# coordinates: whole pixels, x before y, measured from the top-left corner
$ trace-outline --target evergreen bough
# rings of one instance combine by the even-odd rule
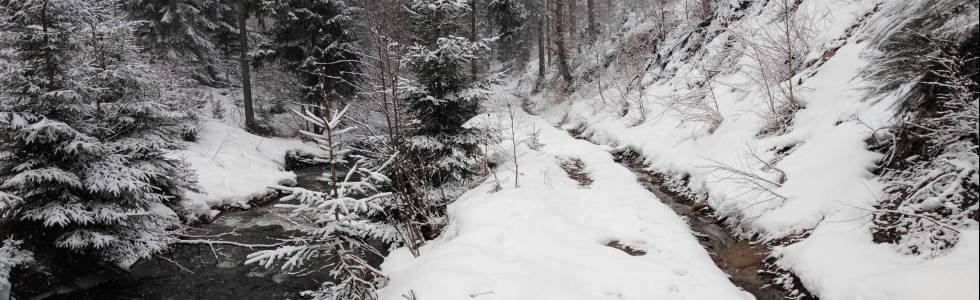
[[[278,0],[271,2],[270,8],[275,22],[272,28],[272,42],[270,46],[274,51],[273,57],[283,62],[286,69],[293,70],[299,75],[307,104],[320,103],[324,91],[320,91],[322,75],[326,77],[331,96],[340,99],[348,98],[354,94],[356,89],[355,85],[359,78],[356,28],[354,20],[358,9],[341,0]]]
[[[185,162],[172,153],[183,146],[178,139],[186,114],[173,111],[162,103],[150,69],[143,65],[133,39],[133,23],[120,17],[110,1],[60,0],[16,0],[0,4],[0,46],[5,54],[0,80],[0,177],[0,198],[6,198],[0,206],[0,238],[11,236],[24,241],[24,247],[33,250],[67,249],[76,254],[124,265],[164,250],[175,240],[169,233],[180,222],[167,206],[174,203],[195,186],[194,176]]]
[[[465,31],[459,19],[469,13],[468,1],[458,0],[415,0],[409,6],[411,11],[413,28],[418,42],[408,49],[407,64],[416,75],[415,81],[405,87],[405,93],[409,111],[415,118],[406,147],[413,171],[421,175],[417,179],[430,188],[441,189],[454,183],[466,182],[474,175],[480,154],[480,145],[487,141],[488,134],[483,129],[464,126],[466,122],[478,115],[482,108],[482,103],[491,96],[489,88],[494,79],[474,81],[467,72],[471,61],[489,53],[488,41],[472,41],[464,37]],[[453,196],[438,194],[443,202],[450,201]]]

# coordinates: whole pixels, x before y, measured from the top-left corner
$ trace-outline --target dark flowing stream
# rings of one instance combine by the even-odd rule
[[[56,296],[49,299],[223,299],[302,299],[300,292],[317,288],[321,283],[330,279],[325,272],[315,272],[302,276],[279,270],[277,266],[267,270],[263,266],[243,264],[248,253],[268,248],[251,248],[232,245],[206,244],[176,244],[172,250],[151,259],[142,260],[133,265],[129,273],[112,278],[92,288]],[[228,241],[245,244],[272,244],[296,234],[300,224],[288,218],[289,210],[275,207],[275,198],[247,210],[225,210],[209,224],[197,225],[187,230],[188,239]],[[323,173],[324,167],[304,167],[293,171],[298,175],[298,186],[313,190],[323,190],[324,183],[315,179]]]

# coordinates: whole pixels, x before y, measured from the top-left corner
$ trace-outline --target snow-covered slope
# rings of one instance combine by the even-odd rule
[[[518,151],[517,165],[509,158],[513,139],[501,143],[494,151],[497,163],[496,174],[452,204],[449,210],[450,224],[442,235],[422,248],[420,257],[415,258],[404,248],[395,251],[384,260],[383,271],[390,275],[390,281],[382,291],[380,299],[405,299],[402,295],[415,295],[414,299],[439,300],[480,298],[499,299],[752,299],[751,295],[735,287],[715,265],[681,218],[638,183],[634,174],[614,161],[607,148],[576,139],[538,118],[516,110]],[[489,117],[491,126],[509,130],[509,116],[495,112]],[[609,245],[612,241],[645,254],[634,256]],[[565,172],[576,159],[581,161],[581,171]],[[527,146],[541,144],[537,151]],[[515,176],[519,176],[519,187],[515,187]],[[532,143],[530,135],[538,135]]]
[[[810,33],[804,66],[793,79],[795,92],[803,108],[792,114],[792,121],[786,127],[774,126],[768,92],[786,93],[785,82],[767,91],[754,67],[760,64],[745,40],[758,41],[780,29],[773,17],[779,1],[744,2],[720,1],[719,15],[708,26],[685,24],[667,33],[666,38],[641,64],[647,66],[634,82],[628,69],[613,63],[599,82],[580,83],[568,97],[546,92],[531,98],[546,119],[583,132],[590,140],[615,147],[629,148],[642,154],[652,170],[689,179],[688,188],[707,195],[706,202],[743,237],[772,241],[803,240],[776,249],[777,264],[798,276],[809,291],[822,299],[976,299],[980,294],[976,283],[979,279],[980,249],[975,228],[961,232],[960,243],[946,256],[930,260],[901,254],[893,245],[873,243],[868,225],[883,186],[871,172],[882,155],[867,148],[892,121],[894,99],[866,100],[863,89],[870,85],[859,76],[868,62],[865,56],[871,49],[864,33],[882,4],[876,1],[837,0],[833,1],[804,1],[795,17]],[[627,21],[624,41],[639,32],[655,31],[655,17],[637,14]],[[589,51],[614,55],[620,44],[610,43]],[[578,55],[581,69],[600,64],[588,55]],[[531,88],[523,81],[515,88],[529,93]],[[703,102],[693,105],[688,99],[696,98]]]
[[[207,93],[213,96],[215,101],[220,101],[220,106],[227,108],[222,119],[215,119],[210,111],[215,106],[209,105],[202,114],[196,142],[188,143],[187,149],[177,153],[189,162],[198,175],[198,179],[202,193],[192,193],[182,205],[186,214],[197,216],[210,215],[212,208],[227,206],[247,208],[250,200],[264,196],[271,191],[268,186],[280,184],[290,185],[295,182],[295,173],[283,169],[285,155],[290,149],[313,153],[319,150],[315,146],[297,139],[273,138],[254,135],[242,129],[240,115],[231,110],[234,106],[231,95],[221,95],[220,90],[208,90]]]

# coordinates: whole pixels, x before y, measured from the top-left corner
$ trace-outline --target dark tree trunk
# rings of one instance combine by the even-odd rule
[[[538,33],[538,73],[539,81],[545,77],[545,57],[546,47],[544,35],[546,28],[545,17],[543,14],[539,16],[537,29]]]
[[[569,43],[575,44],[576,38],[577,33],[578,35],[577,12],[577,0],[563,0],[567,1],[568,15],[567,14],[568,23],[569,39]]]
[[[55,88],[55,67],[52,60],[51,49],[53,48],[50,44],[48,33],[47,8],[49,2],[45,1],[42,5],[41,12],[41,18],[43,39],[43,49],[45,62],[48,91],[53,91]]]
[[[246,1],[241,1],[238,21],[239,25],[239,37],[240,49],[239,58],[241,69],[241,78],[244,104],[245,124],[247,129],[254,129],[255,125],[250,79],[250,68],[248,56],[247,25],[248,14]]]
[[[546,49],[547,63],[551,65],[552,59],[552,53],[551,48],[553,43],[552,40],[552,30],[550,14],[552,2],[552,0],[543,0],[544,6],[544,19],[545,29]]]
[[[477,0],[470,0],[470,6],[471,10],[470,17],[470,24],[471,36],[470,38],[471,42],[476,42],[478,37],[477,26],[477,6],[476,4]],[[474,57],[471,61],[471,75],[474,82],[478,80],[478,60]]]
[[[589,42],[593,43],[597,40],[599,31],[596,23],[595,4],[595,0],[587,0],[588,25],[588,29],[587,29],[589,37]]]
[[[564,5],[563,0],[555,0],[554,12],[555,26],[555,37],[557,49],[559,72],[565,82],[570,86],[571,86],[573,79],[569,71],[568,56],[565,38],[563,33],[565,24],[564,23],[564,16],[563,9]]]

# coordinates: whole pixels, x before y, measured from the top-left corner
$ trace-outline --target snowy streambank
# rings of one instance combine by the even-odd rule
[[[382,268],[390,277],[389,284],[380,291],[381,299],[404,299],[402,295],[414,294],[416,298],[428,300],[473,298],[494,299],[752,299],[751,295],[735,287],[713,263],[684,221],[637,182],[635,175],[615,162],[605,148],[575,139],[536,117],[517,112],[517,141],[525,141],[518,146],[519,188],[514,188],[515,165],[509,156],[512,142],[505,140],[496,151],[496,181],[492,175],[482,184],[464,195],[449,207],[450,225],[440,237],[424,246],[420,257],[415,258],[405,249],[397,249],[386,258]],[[510,128],[506,116],[494,114],[493,124],[500,128]],[[530,149],[529,135],[536,131],[540,148]]]
[[[202,193],[192,193],[186,201],[181,204],[187,214],[195,216],[205,216],[212,213],[211,208],[226,206],[248,208],[248,201],[267,195],[270,191],[267,187],[278,184],[294,185],[296,176],[293,172],[285,171],[283,167],[286,153],[292,150],[312,153],[318,151],[315,145],[302,142],[298,139],[270,138],[254,135],[242,129],[237,114],[230,112],[221,120],[210,117],[212,105],[201,119],[197,142],[189,143],[187,149],[178,154],[187,160],[197,173]],[[231,97],[213,93],[215,101],[221,101],[223,107],[233,108]]]
[[[249,200],[264,196],[271,191],[266,187],[277,184],[294,185],[296,175],[292,172],[283,170],[284,158],[288,151],[296,149],[307,151],[314,151],[314,147],[295,139],[267,138],[251,134],[242,129],[211,119],[202,121],[197,142],[189,144],[187,149],[181,153],[198,175],[198,179],[203,193],[192,193],[187,201],[182,204],[191,213],[198,215],[207,215],[211,207],[230,206],[247,208]]]
[[[776,252],[782,256],[779,264],[793,270],[800,276],[806,286],[812,290],[822,292],[818,295],[823,299],[899,300],[904,299],[977,299],[980,294],[978,267],[978,254],[980,250],[980,236],[976,230],[966,231],[961,234],[959,242],[950,253],[934,259],[926,260],[898,254],[891,246],[870,244],[871,236],[866,230],[851,223],[822,224],[804,241],[790,245]]]
[[[688,39],[688,35],[673,33],[650,65],[663,65],[662,71],[643,73],[634,92],[622,96],[623,87],[634,82],[610,83],[598,94],[594,82],[566,98],[542,94],[533,99],[547,119],[568,129],[578,129],[592,141],[641,153],[652,170],[679,177],[689,176],[689,189],[707,194],[707,202],[739,235],[773,241],[809,233],[804,240],[776,249],[777,264],[798,276],[809,291],[822,299],[976,299],[980,294],[977,287],[980,252],[976,230],[963,230],[960,243],[948,255],[931,260],[902,255],[893,246],[874,244],[869,231],[871,212],[883,189],[872,172],[881,155],[868,149],[893,120],[892,99],[866,100],[861,89],[869,86],[859,74],[868,63],[862,55],[870,50],[860,35],[868,15],[873,16],[876,3],[869,1],[805,1],[805,11],[818,12],[823,17],[811,20],[815,34],[807,61],[812,62],[794,78],[797,97],[803,104],[787,127],[772,126],[771,108],[766,105],[767,93],[751,75],[753,62],[747,55],[725,50],[740,33],[760,24],[769,24],[751,10],[705,40]],[[702,95],[710,108],[696,107],[677,99]],[[733,68],[713,75],[706,85],[698,85],[698,80],[706,79],[705,68]],[[717,110],[722,118],[717,126],[710,124],[708,110]],[[695,108],[705,110],[700,116]]]

